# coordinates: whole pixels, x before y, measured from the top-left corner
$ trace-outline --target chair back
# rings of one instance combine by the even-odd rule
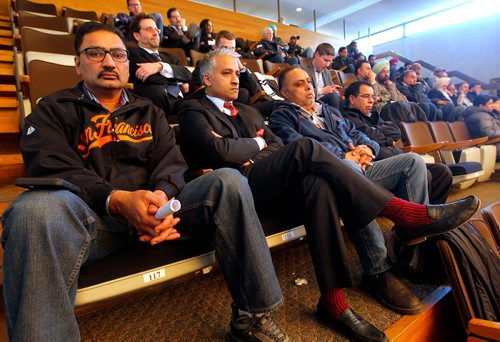
[[[33,109],[40,98],[56,91],[73,87],[81,80],[80,76],[76,74],[74,66],[63,65],[40,60],[33,60],[29,62],[29,75],[30,79],[29,88],[29,100]]]
[[[455,141],[450,130],[449,127],[446,122],[442,121],[430,122],[430,121],[426,123],[428,125],[435,142],[451,142]]]
[[[497,251],[500,246],[500,200],[487,206],[481,209],[481,213],[484,219],[488,224],[491,229],[493,235],[496,243]]]
[[[56,16],[57,14],[57,10],[55,5],[50,3],[43,3],[33,2],[26,0],[16,0],[15,3],[15,8],[17,12],[21,11],[21,10],[25,11],[29,11],[31,12],[48,14]]]
[[[206,53],[202,53],[198,51],[191,49],[190,52],[191,61],[191,65],[194,67],[196,67],[197,62],[201,60],[207,55]]]
[[[410,123],[404,122],[400,122],[400,126],[405,140],[409,145],[420,146],[433,144],[435,142],[427,125],[425,122],[414,122]],[[436,162],[442,162],[440,154],[436,152],[432,152],[431,155],[435,158]]]
[[[25,11],[21,11],[18,13],[19,17],[19,30],[26,26],[40,28],[69,33],[68,21],[67,18],[62,17],[44,16],[40,16]]]
[[[265,70],[266,74],[271,75],[275,77],[277,77],[281,71],[282,70],[290,64],[284,63],[274,63],[267,60],[264,60],[264,72]]]
[[[337,70],[337,73],[339,78],[343,87],[347,87],[358,79],[356,77],[353,73],[346,73],[342,71]]]
[[[471,139],[468,129],[464,121],[455,121],[453,122],[449,122],[447,123],[453,136],[456,141],[468,140]]]
[[[98,17],[96,12],[94,11],[85,11],[74,9],[63,5],[62,10],[62,16],[65,17],[69,17],[81,19],[85,19],[89,20],[98,21]]]
[[[185,52],[182,48],[165,48],[161,47],[160,46],[159,51],[166,52],[179,58],[180,64],[180,65],[185,66],[189,66]]]
[[[54,53],[73,55],[74,53],[74,35],[59,31],[55,31],[49,34],[47,31],[31,27],[23,27],[21,31],[21,46],[23,53],[30,51],[34,51]]]
[[[263,74],[264,74],[264,69],[262,60],[258,59],[253,59],[244,58],[240,59],[243,65],[251,71],[255,73],[256,72]]]

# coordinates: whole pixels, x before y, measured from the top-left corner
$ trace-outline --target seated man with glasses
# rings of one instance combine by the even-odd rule
[[[333,61],[334,57],[334,49],[332,45],[328,43],[323,43],[318,45],[314,53],[314,56],[312,60],[308,60],[302,67],[308,73],[313,85],[316,96],[316,99],[320,99],[325,103],[337,109],[340,109],[340,96],[339,92],[340,86],[334,85],[329,68]]]
[[[28,175],[32,177],[58,177],[76,185],[77,189],[43,188],[24,191],[4,213],[2,243],[4,248],[3,285],[8,333],[11,341],[81,341],[74,308],[80,268],[138,241],[154,245],[181,237],[196,239],[213,247],[232,298],[233,317],[241,318],[232,326],[231,334],[237,341],[290,341],[270,315],[283,304],[283,296],[275,273],[270,254],[247,181],[238,171],[229,169],[216,170],[185,184],[184,176],[187,166],[162,111],[148,100],[137,96],[124,89],[130,74],[123,36],[117,28],[94,22],[89,22],[80,26],[75,36],[75,70],[84,80],[75,87],[43,97],[26,120],[20,144]],[[182,203],[182,210],[162,218],[154,217],[160,207],[174,196]],[[156,340],[169,338],[156,335]],[[170,248],[165,245],[156,248]]]
[[[143,13],[139,13],[136,17],[130,28],[133,36],[137,43],[137,48],[129,48],[130,54],[130,80],[134,85],[134,93],[148,98],[156,105],[164,110],[170,123],[177,123],[176,116],[172,112],[175,103],[182,99],[184,95],[189,89],[189,82],[191,79],[191,73],[183,66],[181,66],[178,58],[168,53],[158,51],[160,44],[160,36],[153,17]]]

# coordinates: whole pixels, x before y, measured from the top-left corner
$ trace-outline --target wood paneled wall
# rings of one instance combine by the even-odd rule
[[[215,31],[226,29],[231,31],[238,37],[242,37],[254,40],[261,40],[261,32],[264,27],[274,24],[278,27],[278,36],[287,42],[291,35],[296,34],[302,36],[298,43],[305,48],[309,46],[314,49],[317,45],[324,42],[328,42],[334,46],[337,50],[346,43],[344,40],[303,29],[281,24],[244,14],[213,7],[184,0],[178,0],[175,2],[166,2],[162,0],[141,0],[142,9],[147,12],[157,12],[162,14],[165,23],[168,24],[166,13],[169,7],[177,7],[182,17],[186,19],[187,24],[193,21],[199,24],[200,21],[205,18],[210,18],[214,25]],[[62,6],[66,6],[77,9],[84,10],[93,10],[97,12],[99,17],[102,12],[115,14],[119,12],[127,12],[126,0],[113,0],[109,1],[95,0],[88,0],[84,1],[78,0],[35,0],[35,2],[49,2],[54,3],[59,11]]]

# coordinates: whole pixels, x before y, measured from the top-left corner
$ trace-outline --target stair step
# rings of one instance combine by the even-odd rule
[[[6,154],[4,155],[0,155],[0,185],[6,185],[13,184],[15,179],[19,177],[22,177],[25,173],[23,160],[21,154]]]
[[[0,65],[0,83],[3,84],[15,84],[15,75],[13,65],[9,67],[6,66],[2,67]]]
[[[14,63],[14,59],[13,55],[1,54],[0,55],[0,62]]]
[[[10,96],[8,95],[15,96],[16,94],[16,88],[14,84],[0,84],[0,96]]]
[[[14,56],[14,51],[13,53],[12,47],[9,49],[0,49],[0,55]]]
[[[13,35],[11,30],[9,29],[1,29],[0,27],[0,37],[5,37],[12,38]]]
[[[14,44],[14,39],[12,38],[0,37],[0,46],[7,47],[13,48],[12,47]]]
[[[0,134],[7,133],[20,133],[19,124],[19,112],[18,108],[12,109],[13,108],[8,109],[4,109],[0,108]]]
[[[6,109],[7,108],[14,108],[14,109],[18,107],[18,102],[17,97],[0,97],[0,108]]]

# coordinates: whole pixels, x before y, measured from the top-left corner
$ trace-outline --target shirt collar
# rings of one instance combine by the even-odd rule
[[[229,116],[231,116],[231,113],[229,109],[225,108],[224,107],[224,103],[227,101],[223,101],[225,100],[219,98],[206,95],[209,100],[222,112]],[[232,104],[232,101],[231,102]]]
[[[159,54],[158,50],[154,51],[155,50],[151,50],[141,46],[138,47],[144,50],[150,54],[154,53]]]
[[[92,101],[98,104],[102,107],[105,108],[101,103],[97,97],[89,90],[87,86],[83,82],[83,90],[85,95]],[[118,106],[115,110],[120,108],[124,106],[125,104],[129,103],[129,99],[127,93],[122,88],[121,92],[120,99]]]

